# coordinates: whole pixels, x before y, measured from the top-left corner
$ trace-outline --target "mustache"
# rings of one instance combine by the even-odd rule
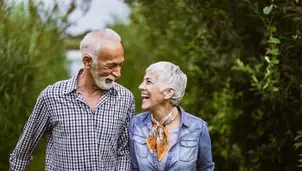
[[[113,81],[117,80],[116,79],[116,77],[112,75],[110,75],[102,78],[107,79],[109,79]]]
[[[113,81],[114,83],[116,81],[116,77],[114,76],[96,76],[95,80],[96,79],[98,81],[104,82],[105,80],[109,79]]]

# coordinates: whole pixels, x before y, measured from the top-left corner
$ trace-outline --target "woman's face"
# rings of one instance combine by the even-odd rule
[[[163,104],[165,100],[164,95],[160,90],[159,85],[159,73],[157,72],[147,72],[144,77],[143,80],[144,81],[140,84],[139,88],[141,91],[141,95],[143,99],[142,102],[142,106],[141,106],[143,110],[150,110],[154,109],[159,106]]]

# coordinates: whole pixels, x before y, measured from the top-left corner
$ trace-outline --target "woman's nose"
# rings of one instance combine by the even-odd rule
[[[143,81],[139,86],[138,88],[141,90],[145,89],[144,88]]]

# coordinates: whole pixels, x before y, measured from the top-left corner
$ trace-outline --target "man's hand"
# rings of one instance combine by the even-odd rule
[[[13,171],[10,167],[9,171]]]

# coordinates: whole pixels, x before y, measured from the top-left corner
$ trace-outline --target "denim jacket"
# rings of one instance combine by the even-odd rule
[[[210,138],[208,130],[207,125],[203,120],[185,112],[181,107],[177,107],[181,112],[181,120],[180,131],[177,143],[170,148],[165,155],[168,155],[164,171],[193,171],[197,170],[202,171],[214,171],[214,163],[212,162],[211,145]],[[152,127],[151,114],[150,112],[145,112],[134,116],[130,122],[129,128],[130,144],[130,150],[133,170],[150,171],[154,171],[158,170],[158,161],[155,152],[152,154],[149,150],[146,143],[146,138],[148,134]]]

